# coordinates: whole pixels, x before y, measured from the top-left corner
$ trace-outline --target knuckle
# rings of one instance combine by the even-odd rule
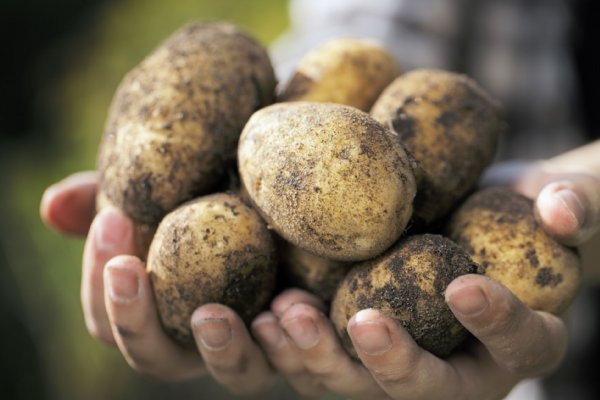
[[[410,368],[407,366],[397,366],[392,368],[372,369],[370,370],[380,384],[385,387],[386,386],[400,386],[408,384],[413,382],[415,377],[415,368]]]
[[[417,348],[406,348],[402,350],[399,350],[394,362],[392,363],[384,362],[382,366],[376,365],[370,365],[369,368],[377,380],[384,386],[400,386],[413,383],[418,379],[417,371],[419,371],[420,357],[421,351]]]
[[[116,345],[113,334],[109,327],[100,326],[100,325],[92,321],[87,321],[86,323],[87,329],[90,335],[95,339],[107,345],[114,346]]]
[[[336,376],[339,372],[339,364],[332,359],[322,359],[318,362],[312,363],[306,365],[306,368],[309,373],[320,379],[327,380],[333,376]]]
[[[228,357],[219,357],[210,360],[206,359],[207,366],[212,370],[214,374],[221,376],[239,376],[243,375],[249,371],[249,360],[247,356],[242,355],[232,359]]]

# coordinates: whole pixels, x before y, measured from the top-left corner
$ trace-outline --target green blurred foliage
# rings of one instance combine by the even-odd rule
[[[125,73],[133,67],[163,39],[186,22],[192,20],[228,20],[244,28],[267,45],[287,27],[287,2],[283,0],[211,0],[181,0],[174,2],[155,0],[105,1],[77,25],[78,29],[40,55],[37,68],[42,69],[47,65],[62,65],[58,77],[38,83],[34,100],[44,134],[27,143],[13,141],[10,148],[0,149],[0,165],[5,171],[0,182],[6,193],[0,201],[4,213],[0,235],[0,243],[14,283],[13,293],[18,309],[40,355],[42,372],[51,399],[90,399],[229,398],[226,392],[208,378],[183,384],[162,384],[141,376],[128,367],[119,352],[91,338],[84,325],[79,295],[81,257],[83,242],[79,239],[65,237],[51,231],[40,222],[38,211],[40,198],[45,188],[57,180],[75,171],[94,168],[96,152],[112,95]],[[280,383],[265,398],[290,398],[285,385]]]

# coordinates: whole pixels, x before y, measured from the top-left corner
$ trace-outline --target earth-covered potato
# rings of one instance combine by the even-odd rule
[[[111,204],[121,209],[138,224],[154,228],[166,213],[185,201],[212,189],[225,175],[228,164],[235,160],[236,145],[243,126],[254,111],[273,101],[275,84],[274,73],[266,50],[252,38],[229,23],[207,22],[188,24],[170,37],[128,74],[121,83],[113,99],[97,161],[100,176],[99,205]]]
[[[356,261],[374,257],[392,245],[404,231],[410,219],[416,187],[411,164],[398,138],[364,112],[352,107],[331,103],[291,102],[272,105],[256,112],[250,119],[241,135],[238,150],[238,163],[242,181],[253,203],[272,228],[287,241],[316,255],[339,261]]]
[[[445,215],[474,188],[484,170],[494,158],[499,136],[505,127],[499,106],[476,82],[464,75],[438,70],[414,70],[399,77],[386,88],[372,108],[371,116],[398,134],[407,150],[414,158],[418,166],[415,172],[418,190],[414,206],[416,223],[426,225]]]
[[[281,269],[281,273],[287,287],[296,287],[309,291],[322,300],[327,304],[330,303],[339,284],[352,267],[353,263],[336,261],[314,255],[291,244],[286,243],[280,243],[279,256],[282,262]]]
[[[150,247],[147,264],[159,313],[165,330],[174,338],[183,344],[193,341],[190,324],[191,315],[196,308],[207,303],[219,303],[232,307],[247,324],[266,305],[272,296],[275,286],[276,268],[275,248],[271,234],[257,212],[245,204],[236,195],[220,193],[202,197],[182,205],[167,215],[160,224]]]
[[[538,223],[535,218],[533,201],[506,188],[494,187],[479,191],[470,196],[461,207],[454,212],[447,227],[448,235],[466,250],[482,267],[484,274],[500,282],[513,292],[517,297],[532,309],[546,311],[558,315],[567,308],[574,298],[580,285],[581,273],[579,258],[575,251],[562,245],[549,236]]]
[[[457,320],[445,302],[444,292],[449,283],[460,275],[478,272],[478,266],[465,251],[449,239],[440,235],[425,234],[410,236],[401,240],[380,257],[356,265],[344,279],[336,292],[331,308],[331,319],[346,349],[353,357],[358,358],[347,331],[347,325],[352,316],[361,310],[369,308],[377,309],[399,322],[421,347],[440,357],[448,356],[468,335],[466,330]]]
[[[285,101],[306,101],[329,102],[344,104],[355,107],[368,112],[375,101],[384,88],[400,74],[400,68],[394,57],[380,44],[373,40],[353,38],[334,38],[309,52],[301,59],[287,85],[282,90],[278,100]]]

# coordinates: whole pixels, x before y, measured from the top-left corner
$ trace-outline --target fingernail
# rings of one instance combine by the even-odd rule
[[[138,296],[139,288],[138,276],[132,271],[118,267],[112,267],[108,264],[107,269],[107,280],[108,292],[111,299],[116,302],[125,303],[130,302]]]
[[[448,295],[448,304],[452,310],[461,315],[467,317],[474,317],[483,313],[487,308],[489,304],[487,298],[481,289],[476,286],[467,286],[456,291]]]
[[[306,350],[316,346],[319,340],[319,331],[313,320],[309,317],[305,316],[297,317],[281,322],[282,326],[287,334],[299,348]]]
[[[583,205],[581,201],[575,192],[567,188],[563,188],[554,193],[554,196],[560,204],[564,207],[567,212],[569,212],[577,223],[578,227],[580,227],[583,225],[585,217],[585,210]]]
[[[389,330],[383,321],[377,320],[373,310],[361,310],[356,314],[350,327],[352,340],[357,350],[368,355],[376,356],[384,354],[392,348],[392,342]]]
[[[285,343],[285,339],[277,319],[274,315],[266,315],[258,318],[253,322],[252,327],[254,335],[260,343],[265,351],[272,352],[281,348]]]
[[[96,248],[99,250],[109,251],[120,248],[123,242],[125,242],[130,234],[130,228],[129,224],[125,222],[122,214],[117,209],[109,208],[101,211],[100,219],[96,221],[97,225],[97,229],[95,236]]]
[[[207,318],[194,323],[194,332],[198,337],[202,346],[211,351],[221,351],[228,347],[232,339],[232,335],[231,326],[226,318]]]

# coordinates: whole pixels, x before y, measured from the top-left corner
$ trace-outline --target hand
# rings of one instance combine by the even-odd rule
[[[567,340],[565,326],[560,319],[547,313],[532,311],[515,298],[505,287],[483,276],[467,275],[454,280],[446,289],[446,301],[459,320],[478,339],[445,360],[436,357],[419,347],[405,330],[392,320],[372,309],[360,311],[349,321],[348,332],[363,364],[357,363],[345,353],[330,322],[324,314],[322,304],[312,295],[295,289],[284,292],[274,300],[271,313],[265,313],[254,322],[253,332],[265,349],[272,363],[300,394],[313,396],[327,390],[355,399],[499,399],[506,395],[517,382],[525,377],[542,375],[553,370],[563,358]]]
[[[61,233],[82,236],[88,233],[84,250],[81,295],[83,310],[87,327],[92,336],[110,345],[116,345],[129,363],[135,370],[161,380],[179,380],[193,378],[208,372],[232,392],[242,394],[255,394],[271,386],[275,375],[262,352],[252,340],[242,321],[231,309],[219,304],[208,304],[197,309],[192,316],[191,322],[198,349],[185,349],[171,340],[162,330],[155,306],[149,278],[143,263],[132,255],[135,249],[133,222],[116,208],[107,208],[95,215],[94,203],[97,187],[97,176],[93,173],[80,173],[71,176],[47,189],[41,203],[41,217],[48,225]]]

